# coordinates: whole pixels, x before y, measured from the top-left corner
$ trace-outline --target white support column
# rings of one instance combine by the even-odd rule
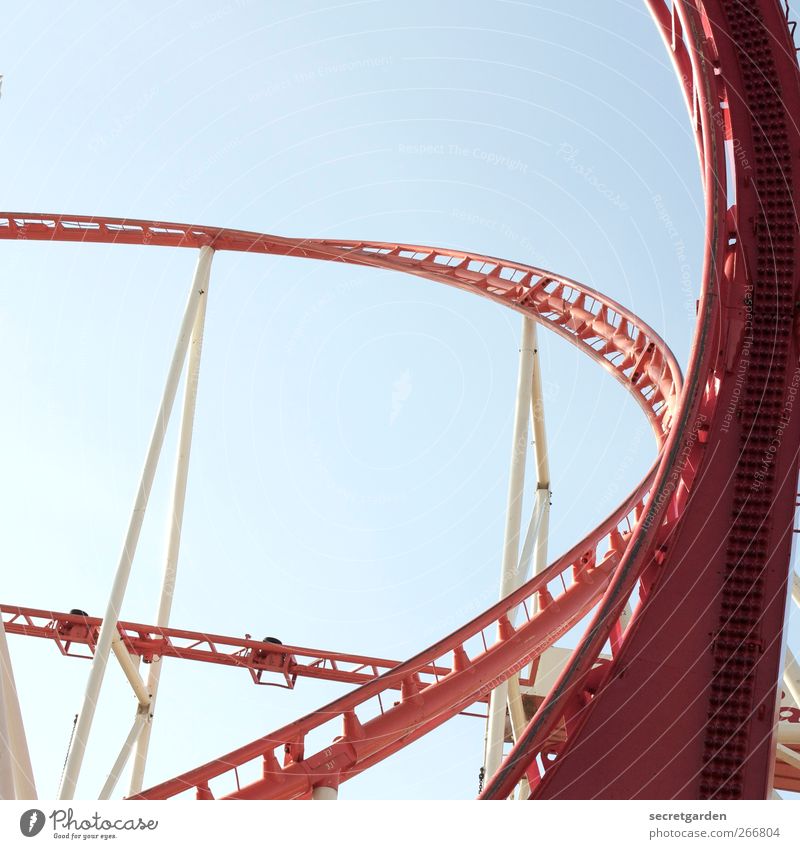
[[[193,327],[187,368],[177,456],[174,478],[172,502],[164,571],[156,623],[157,627],[167,627],[169,623],[176,580],[193,432],[209,283],[207,278],[205,292],[200,302]],[[147,689],[150,696],[150,708],[144,728],[137,741],[130,784],[129,795],[134,795],[142,789],[162,665],[162,658],[155,658],[149,667]]]
[[[795,706],[800,707],[800,666],[787,643],[785,650],[785,656],[783,682],[788,694],[793,701]]]
[[[0,616],[0,798],[36,799],[37,795],[27,741],[4,626]],[[6,766],[10,766],[13,783],[13,795],[6,797],[3,773]]]
[[[548,565],[549,518],[551,505],[550,474],[546,434],[544,401],[541,374],[541,361],[538,349],[538,329],[532,321],[532,343],[534,351],[532,372],[531,415],[537,484],[533,513],[536,518],[533,552],[533,576],[541,573]],[[509,682],[509,711],[515,742],[528,722],[522,704],[522,699],[517,676]],[[517,789],[517,800],[527,800],[530,794],[528,778],[522,778]],[[525,559],[525,546],[523,551],[519,584],[529,578],[529,567]],[[530,665],[529,676],[535,684],[538,667],[538,660]],[[533,599],[534,611],[538,610],[538,599]],[[514,722],[515,712],[518,718]]]
[[[145,725],[147,717],[145,710],[138,712],[127,738],[98,797],[101,800],[109,800],[126,765],[135,744],[140,737]]]
[[[127,532],[100,632],[72,745],[70,749],[59,795],[60,800],[73,798],[110,652],[136,549],[156,469],[184,363],[198,306],[207,287],[213,250],[208,247],[202,247],[200,253],[152,435]]]
[[[6,701],[7,697],[2,680],[0,680],[0,800],[12,800],[16,798],[14,774],[14,759],[7,720]]]
[[[151,697],[147,688],[138,671],[136,664],[124,644],[118,632],[114,634],[111,645],[113,652],[119,663],[122,670],[129,682],[140,706],[147,707],[151,704]]]
[[[519,571],[519,543],[524,489],[525,467],[528,445],[528,428],[531,403],[535,338],[535,328],[533,320],[523,317],[513,433],[501,579],[500,598],[504,598],[516,589]],[[488,713],[484,765],[487,780],[495,773],[502,760],[508,687],[504,681],[491,692]]]
[[[318,786],[313,788],[311,796],[312,800],[338,800],[338,791],[336,788],[325,786]]]
[[[546,508],[545,504],[538,498],[539,493],[537,490],[537,498],[525,538],[515,580],[516,586],[520,586],[528,578],[528,574],[541,531]],[[507,697],[508,711],[514,742],[518,739],[527,724],[519,681],[519,675],[513,675],[507,681]],[[528,779],[522,779],[519,786],[519,799],[527,798],[529,793]],[[511,625],[515,624],[517,610],[512,610],[508,616]]]
[[[780,760],[796,769],[800,770],[800,755],[791,749],[781,744],[777,744],[776,755],[779,760]]]
[[[518,675],[510,677],[507,682],[508,686],[508,701],[509,715],[513,739],[516,741],[524,729],[527,723],[524,712]]]
[[[532,382],[531,404],[534,450],[537,478],[536,502],[535,509],[542,509],[542,516],[536,541],[533,575],[540,574],[548,566],[548,549],[551,482],[545,422],[544,403],[541,375],[541,362],[538,350],[538,336],[536,324],[532,321],[532,343],[534,348]]]
[[[515,579],[515,589],[527,580],[529,571],[538,542],[547,507],[541,500],[537,490],[537,497],[523,545]],[[512,730],[512,735],[515,742],[527,723],[524,711],[518,675],[513,675],[507,682],[507,701]],[[511,610],[508,617],[513,626],[516,621],[517,610]]]
[[[508,710],[514,743],[519,739],[527,724],[518,675],[513,675],[507,681]],[[518,784],[517,800],[527,799],[530,791],[528,779],[524,776]]]
[[[542,511],[537,535],[533,568],[533,575],[539,575],[548,566],[548,550],[551,485],[545,422],[544,403],[541,375],[541,362],[538,351],[538,334],[535,325],[533,331],[534,359],[532,380],[531,409],[533,428],[533,441],[537,479],[537,484],[534,509]],[[539,663],[538,659],[533,661],[528,669],[528,675],[535,683]],[[539,606],[537,597],[533,601],[533,610],[538,612]]]
[[[539,497],[542,491],[538,489],[530,521],[523,545],[515,579],[516,586],[521,586],[528,578],[531,564],[537,551],[540,547],[539,543],[549,504],[549,498],[547,503]],[[515,624],[516,614],[516,609],[509,614],[510,623]]]
[[[783,683],[788,703],[800,708],[800,666],[787,641],[785,647]],[[791,593],[793,601],[800,607],[800,581],[796,573],[792,572],[792,584]]]

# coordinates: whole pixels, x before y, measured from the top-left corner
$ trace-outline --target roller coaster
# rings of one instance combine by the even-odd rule
[[[138,701],[133,727],[100,798],[109,798],[132,753],[135,759],[128,798],[153,800],[188,795],[201,799],[335,799],[341,785],[458,715],[477,711],[487,719],[487,751],[481,799],[766,799],[777,789],[800,791],[800,669],[785,641],[790,600],[800,605],[800,586],[791,568],[800,455],[800,282],[797,263],[798,219],[794,198],[800,196],[800,75],[788,7],[775,0],[646,0],[677,73],[695,136],[705,198],[704,260],[692,349],[685,377],[663,339],[623,305],[575,281],[541,268],[459,250],[396,243],[293,238],[190,224],[29,212],[0,212],[0,239],[194,248],[199,257],[105,617],[1,605],[0,658],[7,661],[6,633],[53,640],[65,655],[90,656],[91,669],[60,796],[73,797],[107,663],[112,653],[123,667]],[[641,483],[601,524],[550,565],[539,562],[548,480],[540,462],[541,491],[520,555],[519,482],[512,467],[501,601],[405,662],[177,629],[169,624],[211,261],[218,250],[287,256],[401,272],[463,290],[515,310],[524,319],[515,436],[527,432],[537,376],[535,324],[564,337],[618,380],[640,405],[656,437],[659,455]],[[299,676],[353,684],[352,690],[321,708],[175,778],[144,789],[143,776],[163,656],[245,668],[256,682],[292,688]],[[187,371],[169,553],[156,625],[120,621],[119,616],[158,459],[184,365]],[[10,664],[5,661],[0,686],[0,728],[8,769],[0,771],[0,798],[35,798],[35,786]],[[590,623],[571,652],[555,644],[588,615]]]

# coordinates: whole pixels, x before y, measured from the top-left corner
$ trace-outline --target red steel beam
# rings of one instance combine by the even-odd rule
[[[502,798],[526,772],[536,798],[765,798],[773,780],[793,782],[784,765],[774,766],[777,701],[800,436],[800,415],[793,412],[800,385],[797,250],[800,138],[793,116],[800,113],[800,78],[784,7],[775,0],[678,0],[671,8],[652,0],[651,5],[682,81],[698,141],[706,198],[706,249],[697,327],[684,394],[678,400],[676,370],[655,334],[633,332],[637,320],[600,296],[552,274],[487,257],[420,246],[287,238],[178,225],[15,215],[0,221],[0,237],[217,247],[343,261],[408,272],[474,292],[523,312],[550,326],[598,360],[632,391],[647,413],[663,447],[658,468],[627,502],[635,517],[627,535],[620,535],[622,513],[570,553],[577,579],[564,589],[561,611],[547,606],[515,630],[506,614],[542,585],[534,582],[438,644],[324,709],[226,756],[141,795],[156,799],[192,788],[209,797],[209,781],[252,759],[263,759],[264,777],[230,796],[287,798],[307,795],[316,782],[338,782],[372,765],[446,719],[466,700],[513,673],[578,612],[601,597],[578,578],[601,573],[604,596],[587,633],[561,677],[483,797]],[[613,663],[598,667],[596,658],[638,581],[641,602]],[[304,736],[333,714],[343,719],[343,735],[323,751],[305,758]],[[399,684],[401,703],[363,722],[354,711],[374,695]],[[497,644],[469,657],[463,642],[498,624],[505,633]],[[443,679],[421,685],[417,673],[446,653],[453,654],[452,672]],[[542,774],[535,761],[545,749],[558,755]],[[554,748],[552,732],[566,722],[567,739]],[[600,537],[608,537],[609,551],[598,568]],[[286,748],[283,768],[277,765],[274,749]],[[735,187],[735,205],[727,203],[727,185]],[[553,565],[563,581],[565,560]],[[655,737],[633,731],[660,728]]]
[[[649,326],[611,299],[572,280],[535,267],[463,251],[397,243],[299,239],[197,226],[122,219],[26,213],[0,213],[0,239],[85,242],[197,248],[209,244],[217,250],[250,251],[350,263],[415,275],[476,294],[527,315],[568,340],[605,369],[631,393],[648,418],[659,446],[668,435],[682,386],[680,372],[671,351]],[[406,693],[424,686],[419,674],[430,664],[454,670],[425,689],[425,701],[432,703],[437,693],[451,693],[452,704],[471,704],[476,698],[470,675],[462,675],[458,665],[472,664],[476,656],[474,642],[482,645],[480,668],[488,681],[482,695],[522,666],[575,624],[574,615],[586,613],[601,595],[611,567],[625,550],[653,478],[653,469],[638,487],[607,519],[542,574],[456,632],[403,665],[354,691],[353,702],[337,703],[298,721],[290,730],[291,738],[283,741],[294,763],[303,747],[305,734],[331,718],[330,710],[341,709],[340,718],[353,727],[356,707],[368,718],[375,695],[382,712],[380,693],[399,683]],[[406,744],[424,728],[431,728],[460,708],[449,709],[409,730],[405,725],[403,698],[387,710],[388,738],[381,752],[364,752],[341,773],[342,780]],[[230,755],[191,773],[200,776],[199,794],[208,798],[207,780],[236,770]],[[508,623],[511,613],[524,620],[521,632],[542,637],[532,649]],[[274,759],[274,735],[253,743],[261,758]],[[570,610],[559,612],[560,599],[548,610],[554,595],[570,599]],[[498,627],[508,634],[501,647],[491,645]],[[558,625],[542,636],[537,627],[560,617]],[[169,784],[169,791],[187,786],[185,776]],[[258,793],[271,793],[274,783],[259,786]],[[513,652],[518,658],[512,666],[505,665]],[[405,678],[393,678],[397,670],[405,670]],[[534,613],[538,604],[545,619]]]
[[[217,250],[251,251],[350,263],[408,273],[465,290],[519,311],[555,331],[601,365],[631,393],[645,413],[660,445],[668,434],[680,394],[681,376],[675,359],[661,338],[645,323],[611,299],[572,280],[535,267],[463,251],[393,243],[298,239],[188,225],[92,217],[0,212],[0,239],[87,242],[197,248],[209,244]],[[338,771],[342,780],[402,747],[424,727],[428,729],[463,709],[553,643],[596,603],[640,516],[652,477],[652,470],[636,489],[605,521],[546,571],[447,639],[355,691],[351,701],[333,704],[235,753],[237,758],[253,752],[271,763],[277,738],[295,763],[307,732],[329,720],[336,709],[347,726],[356,727],[355,707],[368,715],[375,696],[383,713],[380,693],[400,686],[403,697],[425,686],[424,702],[442,706],[435,717],[423,710],[416,729],[408,729],[406,699],[386,710],[380,724],[386,739],[380,752],[357,747],[356,761],[343,760]],[[234,771],[232,754],[145,795],[179,792],[196,779],[199,793],[206,798],[209,779]],[[275,777],[252,792],[285,794],[287,785]],[[420,677],[429,666],[453,669],[427,686]],[[512,613],[525,622],[518,631],[507,626]],[[497,627],[507,632],[507,639],[491,646]],[[482,654],[466,644],[470,641],[482,641]],[[480,668],[482,685],[475,687],[473,676]],[[449,693],[449,707],[438,700]],[[467,674],[459,666],[470,666]]]
[[[132,797],[138,799],[167,798],[193,789],[203,798],[210,798],[209,781],[224,775],[236,780],[236,788],[223,796],[232,799],[287,799],[304,797],[317,785],[340,782],[393,754],[418,737],[420,730],[431,731],[495,688],[497,684],[539,656],[589,611],[607,584],[619,557],[611,551],[601,564],[588,569],[554,598],[548,597],[547,588],[560,564],[556,563],[482,616],[388,673],[338,699],[323,708],[225,756]],[[342,730],[330,745],[312,754],[305,753],[305,739],[310,733],[338,719]],[[493,625],[500,619],[500,638],[477,653],[469,653],[464,645],[486,619]],[[426,686],[418,682],[417,670],[451,652],[453,656],[452,673]],[[541,607],[539,613],[529,612],[520,626],[512,626],[505,612],[518,606],[533,593],[540,595]],[[260,765],[262,778],[240,788],[237,769],[251,763]],[[381,693],[400,687],[401,700],[388,707],[379,702]],[[283,766],[278,763],[276,749],[284,754]]]
[[[789,69],[785,19],[776,3],[676,2],[670,22],[674,57],[696,125],[706,190],[707,242],[698,324],[686,390],[678,401],[679,374],[666,346],[634,317],[597,293],[539,269],[457,251],[400,244],[288,239],[264,234],[152,222],[11,213],[0,219],[0,238],[79,241],[241,250],[347,262],[407,272],[468,290],[516,309],[551,327],[597,360],[634,393],[663,445],[659,468],[607,522],[547,571],[545,581],[559,575],[565,591],[554,605],[545,586],[535,580],[443,641],[323,709],[235,752],[140,795],[158,799],[193,787],[201,797],[211,796],[208,782],[255,758],[263,761],[264,778],[229,795],[240,798],[302,798],[319,782],[337,782],[365,769],[445,720],[536,656],[608,589],[588,633],[555,688],[484,795],[502,797],[526,770],[537,796],[763,797],[773,771],[777,663],[786,593],[786,492],[794,494],[799,436],[796,420],[782,424],[779,394],[791,385],[788,364],[797,360],[792,307],[798,300],[793,252],[796,232],[790,175],[797,142],[780,93],[788,91],[791,108],[799,104],[796,62]],[[756,312],[755,360],[739,420],[733,425],[720,412],[730,408],[735,360],[741,353],[747,311]],[[643,700],[647,717],[671,719],[657,741],[668,756],[657,774],[630,733],[633,704],[641,712]],[[638,581],[642,603],[612,666],[597,667],[597,655]],[[733,164],[739,204],[728,212],[725,205],[726,140],[747,140],[756,167]],[[333,716],[343,719],[343,735],[317,754],[305,757],[304,736]],[[556,723],[567,721],[567,742],[542,780],[531,772]],[[359,719],[355,711],[383,691],[400,687],[402,701],[373,717]],[[499,624],[501,640],[477,654],[467,654],[464,642]],[[761,478],[753,469],[773,430],[789,437],[774,447]],[[522,603],[527,621],[513,629],[507,615]],[[453,653],[451,672],[439,679],[438,658]],[[524,603],[538,593],[542,613],[531,615]],[[418,677],[427,664],[433,664],[435,681],[425,684]],[[634,524],[624,535],[619,523],[633,510]],[[662,9],[656,17],[664,34],[668,24]],[[285,748],[283,768],[274,756],[278,746]],[[569,587],[563,579],[567,568],[575,572]],[[737,435],[725,444],[720,431]],[[733,526],[734,543],[723,546]],[[712,468],[709,457],[725,460]]]
[[[702,132],[707,211],[705,272],[697,333],[684,393],[647,508],[650,525],[637,528],[610,590],[568,668],[482,796],[503,799],[524,773],[533,783],[532,798],[768,798],[775,769],[775,740],[800,440],[800,414],[794,408],[800,384],[798,330],[799,285],[797,259],[800,139],[795,116],[800,113],[800,76],[783,6],[773,0],[711,0],[673,4],[682,23],[680,45],[692,59],[691,87]],[[575,698],[610,619],[626,573],[640,578],[646,591],[619,652],[588,700]],[[555,720],[567,716],[568,734],[553,763],[537,761]],[[726,184],[735,188],[735,206],[726,207]],[[781,765],[776,780],[787,780]],[[682,452],[670,457],[674,443]]]
[[[160,658],[170,657],[247,669],[255,683],[293,688],[298,677],[357,684],[365,683],[398,666],[398,661],[350,653],[323,651],[253,640],[247,635],[243,638],[172,628],[162,628],[136,623],[119,621],[117,630],[127,650],[148,664]],[[91,659],[102,619],[94,617],[0,604],[0,613],[6,633],[52,640],[64,656]],[[778,760],[775,767],[775,787],[791,791],[800,790],[800,771]],[[421,667],[418,673],[421,685],[425,687],[452,673],[450,667],[435,664]],[[800,710],[785,706],[781,712],[781,720],[788,725],[800,723]],[[420,724],[404,741],[407,745],[437,726]],[[379,752],[377,757],[369,757],[346,777],[352,777],[383,758]],[[478,693],[475,703],[488,703],[489,693]],[[519,684],[530,688],[535,682],[522,675]],[[279,684],[264,680],[265,676],[282,678],[287,683]],[[461,715],[481,717],[485,715],[462,710]],[[76,652],[75,647],[85,647],[89,653]],[[392,685],[399,691],[402,686],[395,680]],[[800,751],[800,746],[789,744],[793,750]]]
[[[399,665],[399,661],[357,654],[313,649],[245,638],[119,621],[118,630],[123,643],[130,654],[142,658],[144,663],[157,662],[160,658],[169,657],[247,669],[255,683],[292,689],[298,677],[354,684],[366,683]],[[91,659],[102,622],[102,618],[0,604],[0,613],[6,633],[52,640],[65,656]],[[449,674],[452,670],[446,666],[432,664],[419,668],[420,681],[426,685]],[[524,686],[531,686],[532,682],[523,676],[519,682]],[[488,702],[488,695],[483,695],[477,701]],[[282,682],[269,681],[268,677],[278,678]]]
[[[597,362],[631,393],[649,420],[660,445],[667,431],[676,407],[681,384],[680,370],[672,353],[655,331],[616,301],[572,279],[529,265],[455,249],[388,242],[293,238],[214,227],[106,217],[22,212],[0,212],[0,240],[45,241],[194,248],[210,245],[216,251],[233,251],[332,261],[403,272],[467,291],[518,311],[563,337]]]

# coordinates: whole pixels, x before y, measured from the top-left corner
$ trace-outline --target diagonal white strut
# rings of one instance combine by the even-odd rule
[[[146,458],[126,535],[97,643],[83,701],[65,768],[59,798],[66,799],[73,798],[110,652],[135,553],[159,458],[191,336],[192,329],[200,302],[207,288],[213,251],[210,247],[202,247],[200,251],[194,275]]]
[[[0,800],[10,800],[16,798],[14,774],[14,761],[7,721],[7,715],[4,690],[0,686]]]
[[[800,707],[800,665],[794,655],[787,643],[785,651],[785,657],[783,679],[783,683],[791,701],[796,707]]]
[[[169,531],[160,599],[156,622],[157,627],[168,627],[176,580],[192,440],[207,301],[207,284],[206,293],[200,302],[193,327],[186,376],[171,508]],[[157,657],[150,663],[146,687],[150,695],[150,704],[145,723],[137,739],[130,785],[129,795],[134,795],[142,789],[162,665],[162,659]]]
[[[523,318],[516,400],[500,591],[501,599],[516,589],[527,579],[531,561],[536,575],[546,567],[550,496],[550,482],[544,421],[544,413],[535,321]],[[517,734],[526,725],[517,675],[500,685],[491,693],[488,713],[484,766],[486,779],[495,773],[502,759],[505,734],[506,704],[508,704],[513,729]],[[521,557],[519,550],[525,471],[528,448],[529,417],[532,413],[537,479],[537,489],[531,519]]]
[[[3,622],[0,616],[0,799],[36,799],[37,797],[28,747]]]
[[[114,791],[120,776],[126,765],[134,745],[140,738],[148,715],[144,712],[149,708],[140,709],[137,713],[130,731],[99,795],[99,800],[108,800]]]

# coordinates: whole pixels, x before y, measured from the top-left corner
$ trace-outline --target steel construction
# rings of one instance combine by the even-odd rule
[[[65,654],[81,647],[93,659],[79,744],[71,753],[62,796],[72,795],[102,671],[112,647],[151,663],[169,655],[247,668],[256,682],[292,687],[301,676],[352,682],[357,688],[320,709],[196,769],[142,791],[141,779],[150,715],[137,717],[104,792],[108,795],[137,739],[142,757],[131,785],[132,798],[161,799],[192,791],[198,798],[336,798],[340,785],[477,703],[489,703],[494,726],[484,799],[508,799],[522,781],[531,798],[771,798],[774,786],[800,790],[800,742],[796,660],[788,653],[783,702],[785,632],[800,447],[800,416],[791,414],[800,382],[800,287],[796,259],[799,134],[793,115],[800,114],[800,75],[786,7],[776,0],[647,0],[681,82],[697,143],[706,204],[705,255],[694,341],[685,382],[667,346],[651,328],[616,302],[570,279],[539,268],[462,251],[393,243],[291,238],[189,224],[38,213],[0,213],[0,238],[195,248],[208,260],[215,251],[241,251],[347,263],[403,272],[458,288],[505,305],[567,339],[615,377],[636,399],[655,433],[659,456],[644,480],[601,525],[545,569],[540,562],[522,586],[504,583],[500,602],[404,663],[170,629],[163,599],[156,627],[117,621],[157,450],[158,422],[127,541],[105,619],[3,606],[1,630],[53,639]],[[506,683],[532,663],[519,685],[533,686],[538,658],[590,611],[592,621],[549,692],[543,696],[503,762],[499,718],[505,719]],[[195,280],[164,396],[167,416],[194,322],[201,284]],[[520,518],[509,512],[504,575],[518,567]],[[306,737],[320,727],[332,728],[330,746],[306,752]],[[138,702],[148,712],[158,684],[157,661]],[[517,421],[527,423],[531,382],[527,365]],[[186,469],[179,460],[173,516],[180,516]],[[242,787],[238,768],[257,763],[259,777]],[[519,503],[522,483],[512,476],[508,506]],[[167,577],[177,560],[180,520],[168,560]],[[190,440],[193,404],[183,410]],[[735,386],[744,369],[744,389]]]

